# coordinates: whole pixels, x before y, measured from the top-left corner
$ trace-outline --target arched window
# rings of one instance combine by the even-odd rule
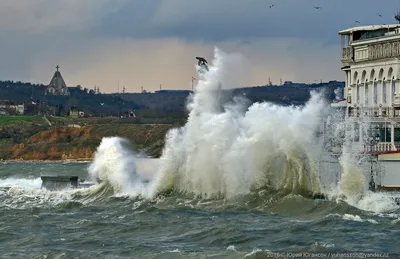
[[[393,69],[391,66],[388,71],[388,79],[389,81],[392,77]]]
[[[373,94],[374,104],[377,104],[378,102],[378,93],[377,88],[377,84],[374,80],[373,85]]]
[[[364,92],[365,96],[365,99],[364,97],[365,103],[366,107],[368,104],[368,89],[369,91],[367,82],[365,82],[365,94]]]
[[[363,70],[361,78],[361,82],[363,82],[363,84],[366,80],[366,72],[367,71]]]
[[[356,82],[359,83],[357,82],[358,76],[358,72],[355,72],[353,76],[353,84],[356,84]]]
[[[378,79],[378,80],[382,80],[384,72],[383,68],[381,68],[379,72]]]
[[[357,93],[356,96],[357,102],[358,104],[360,101],[360,87],[358,84],[356,88],[357,90],[356,89]]]

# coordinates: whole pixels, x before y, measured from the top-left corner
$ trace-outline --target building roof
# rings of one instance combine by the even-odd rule
[[[61,71],[56,71],[53,76],[49,84],[49,86],[53,86],[57,88],[58,89],[65,88],[67,87],[63,78],[60,72]]]
[[[339,33],[340,35],[345,34],[350,34],[359,31],[373,31],[383,29],[389,29],[400,28],[400,24],[388,24],[386,25],[371,25],[354,27],[347,29],[339,31]]]
[[[57,72],[56,70],[49,84],[46,89],[46,95],[48,94],[60,96],[66,96],[70,95],[70,93],[61,74],[59,70],[59,66],[58,65],[56,66]]]

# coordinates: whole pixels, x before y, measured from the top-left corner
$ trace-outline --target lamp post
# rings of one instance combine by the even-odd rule
[[[197,79],[192,76],[192,91],[194,91],[194,81]]]

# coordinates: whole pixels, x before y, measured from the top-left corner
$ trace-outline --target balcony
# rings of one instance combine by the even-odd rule
[[[397,94],[394,98],[393,102],[393,106],[396,107],[400,107],[400,96],[398,95]]]
[[[399,109],[395,109],[391,107],[375,108],[370,108],[350,107],[348,116],[351,117],[370,118],[374,118],[374,120],[377,120],[385,118],[391,118],[400,119],[400,111]],[[392,106],[395,107],[395,105]],[[400,108],[400,103],[399,106]]]
[[[342,49],[342,59],[340,60],[345,61],[349,61],[353,59],[353,49],[350,45],[349,47],[343,48]]]
[[[371,60],[381,59],[385,58],[389,58],[398,57],[400,54],[400,42],[398,39],[397,41],[389,42],[385,42],[374,44],[369,45],[368,48],[368,52],[369,54],[368,59]]]
[[[378,153],[394,151],[399,150],[400,146],[400,144],[399,142],[395,142],[394,145],[396,146],[393,146],[391,142],[380,142],[374,145],[363,145],[363,151],[366,153]]]

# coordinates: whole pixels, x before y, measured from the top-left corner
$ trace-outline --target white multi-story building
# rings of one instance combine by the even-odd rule
[[[353,118],[355,123],[360,120],[356,118],[368,119],[372,125],[379,127],[380,136],[376,151],[394,151],[400,148],[400,139],[397,140],[400,129],[400,97],[399,93],[400,87],[400,24],[392,25],[377,25],[356,27],[345,30],[339,32],[342,38],[342,69],[345,73],[345,79],[346,83],[344,95],[347,102],[346,117],[350,119]],[[359,124],[360,134],[360,140],[365,132]]]
[[[390,25],[376,25],[356,27],[340,31],[342,42],[342,69],[345,73],[345,84],[344,96],[346,104],[346,119],[351,122],[353,135],[353,147],[359,147],[361,152],[372,153],[378,156],[385,169],[385,179],[381,179],[381,186],[393,185],[394,181],[400,186],[400,138],[400,23]]]

